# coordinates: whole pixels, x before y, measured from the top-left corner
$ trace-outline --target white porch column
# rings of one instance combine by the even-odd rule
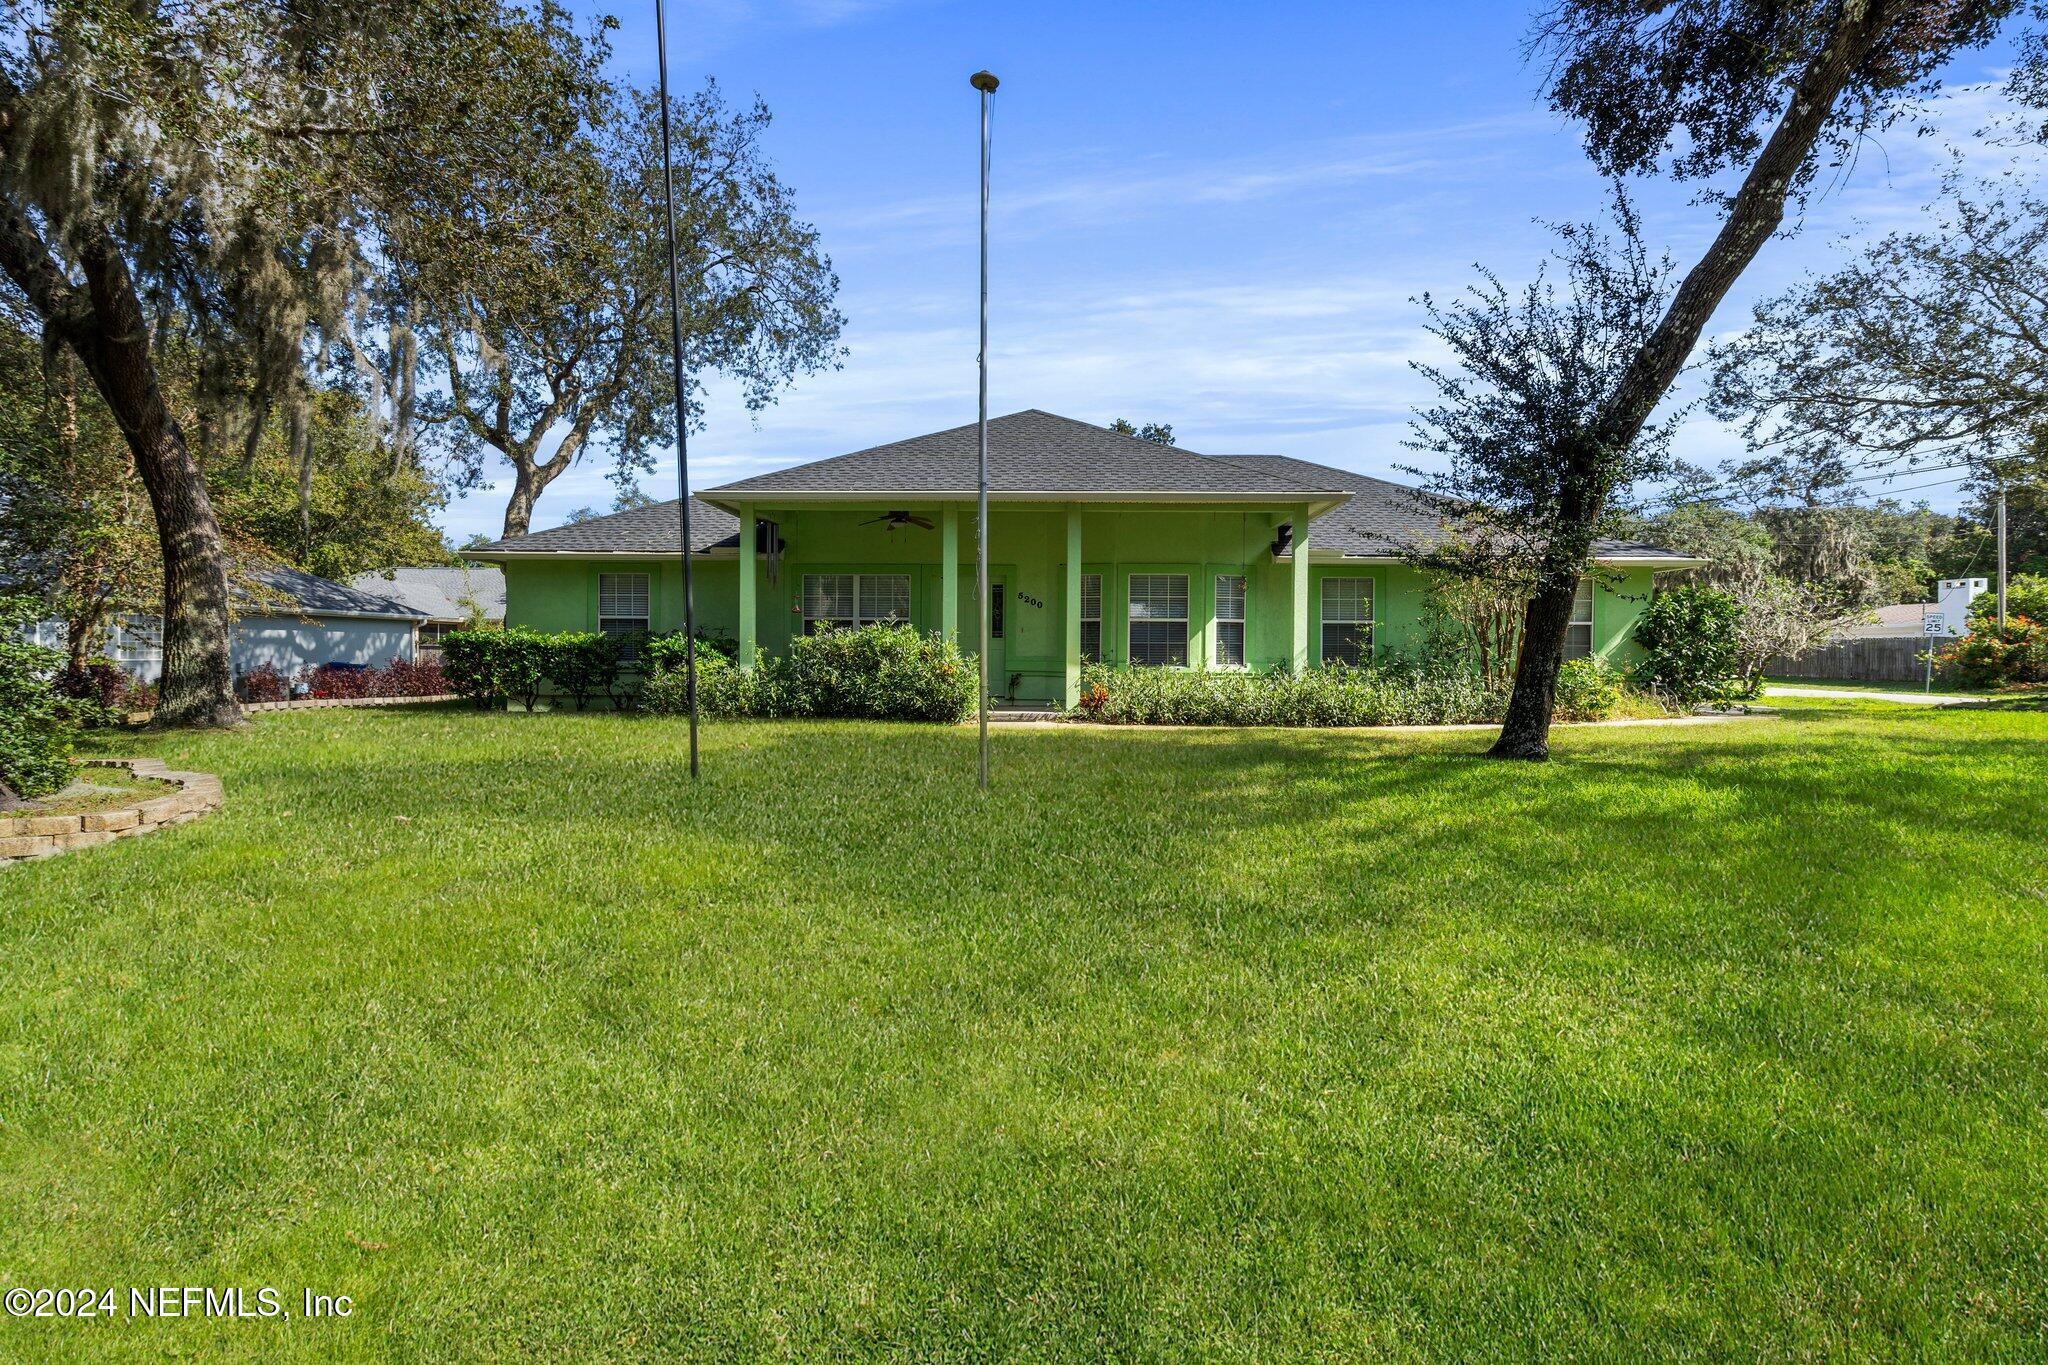
[[[1314,658],[1310,640],[1310,587],[1308,542],[1309,508],[1305,505],[1294,512],[1292,555],[1292,664],[1294,672],[1299,675],[1309,667]]]
[[[1077,505],[1068,509],[1066,521],[1066,567],[1064,601],[1064,672],[1063,705],[1069,711],[1079,706],[1081,666],[1080,633],[1082,598],[1082,511]]]
[[[945,641],[957,643],[959,626],[959,514],[956,507],[948,504],[941,512],[940,562],[941,566],[940,597],[940,627]]]

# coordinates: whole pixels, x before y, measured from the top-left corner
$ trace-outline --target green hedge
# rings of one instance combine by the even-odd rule
[[[1587,657],[1566,661],[1561,667],[1555,693],[1557,719],[1577,722],[1605,720],[1614,716],[1622,709],[1628,698],[1624,675],[1599,659]]]
[[[1332,666],[1293,674],[1281,668],[1265,672],[1226,672],[1092,665],[1083,669],[1081,715],[1111,724],[1291,726],[1357,726],[1475,722],[1497,718],[1505,708],[1506,693],[1490,690],[1475,674],[1428,676],[1409,672]]]
[[[1357,668],[1335,665],[1295,675],[1283,669],[1257,673],[1092,665],[1083,669],[1081,716],[1111,724],[1284,726],[1289,727],[1490,723],[1503,717],[1509,694],[1507,688],[1489,688],[1477,674],[1460,670],[1430,671],[1415,667]],[[1625,693],[1618,673],[1591,659],[1568,662],[1560,674],[1557,718],[1574,721],[1608,719],[1622,706]]]
[[[523,626],[503,629],[450,632],[442,638],[442,674],[450,688],[483,708],[514,701],[533,710],[543,689],[551,685],[569,696],[580,711],[601,694],[615,707],[621,705],[629,639],[595,632],[542,633]]]
[[[759,658],[752,672],[743,671],[719,654],[701,650],[698,657],[699,713],[716,717],[840,717],[953,723],[965,718],[974,708],[977,673],[954,644],[900,627],[876,625],[853,630],[827,630],[794,640],[788,656]],[[687,710],[686,680],[680,665],[657,670],[649,677],[640,697],[642,706],[653,713],[680,714]]]
[[[671,633],[649,636],[642,646],[641,655],[649,674],[685,668],[685,634],[679,630]],[[699,663],[714,653],[729,663],[737,659],[738,643],[726,637],[715,636],[701,630],[696,633]]]

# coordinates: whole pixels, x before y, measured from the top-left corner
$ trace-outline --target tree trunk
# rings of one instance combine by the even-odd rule
[[[411,458],[416,408],[416,382],[418,366],[417,344],[409,326],[401,324],[393,327],[391,337],[393,376],[389,441],[392,459],[391,474],[396,478]]]
[[[507,504],[502,533],[505,538],[528,535],[534,505],[544,485],[538,481],[538,471],[530,457],[523,459],[514,457],[512,461],[515,472],[514,485]]]
[[[105,616],[104,604],[95,599],[79,602],[66,617],[66,660],[68,669],[75,674],[81,674],[88,665]]]
[[[1875,0],[1842,0],[1832,32],[1803,72],[1778,123],[1737,192],[1724,225],[1704,255],[1686,275],[1659,324],[1633,358],[1630,367],[1589,430],[1577,434],[1563,451],[1562,504],[1552,553],[1527,612],[1514,691],[1502,733],[1490,753],[1501,758],[1547,759],[1548,734],[1576,579],[1611,489],[1595,486],[1601,452],[1632,445],[1677,376],[1727,292],[1782,223],[1787,198],[1850,80],[1882,35],[1887,9]]]
[[[1555,704],[1555,689],[1576,592],[1576,583],[1568,582],[1562,586],[1540,585],[1527,604],[1514,686],[1501,734],[1488,754],[1492,757],[1539,761],[1549,758],[1548,735]]]
[[[514,483],[505,514],[503,536],[508,537],[528,535],[534,507],[539,497],[551,483],[570,467],[581,444],[580,430],[588,423],[578,423],[564,439],[553,455],[544,464],[536,459],[536,450],[543,432],[538,431],[520,447],[500,451],[514,468]]]
[[[222,537],[202,475],[158,386],[147,321],[125,262],[104,230],[89,231],[77,255],[86,282],[83,293],[69,282],[17,203],[0,198],[0,265],[25,293],[43,322],[77,354],[122,430],[153,506],[164,563],[163,668],[155,725],[232,726],[242,719],[234,697],[229,645],[229,597]]]
[[[301,540],[300,552],[302,560],[310,555],[312,538],[311,511],[314,459],[314,448],[306,403],[302,396],[294,399],[290,412],[288,441],[289,457],[296,468],[298,528]]]
[[[1733,198],[1727,220],[1709,248],[1683,280],[1659,326],[1639,351],[1595,427],[1607,447],[1632,443],[1677,376],[1727,292],[1782,223],[1787,198],[1834,111],[1834,105],[1883,32],[1887,7],[1876,0],[1843,0],[1832,33],[1802,74],[1782,117]]]

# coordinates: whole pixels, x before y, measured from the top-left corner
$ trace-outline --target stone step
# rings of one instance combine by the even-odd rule
[[[990,723],[1049,721],[1061,719],[1063,714],[1060,710],[1041,707],[1010,704],[999,704],[991,707],[989,717]]]

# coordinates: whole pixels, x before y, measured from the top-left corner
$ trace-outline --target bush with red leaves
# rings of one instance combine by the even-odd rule
[[[392,662],[382,672],[380,695],[399,697],[422,697],[445,695],[449,690],[438,663],[399,659]]]
[[[267,663],[242,675],[237,682],[237,694],[244,703],[286,702],[295,696],[325,700],[348,700],[396,697],[423,697],[445,695],[448,689],[439,664],[400,659],[380,669],[329,664],[303,670],[293,678]]]
[[[115,664],[99,659],[80,667],[67,665],[54,676],[51,687],[60,695],[69,698],[95,702],[101,707],[113,710],[120,710],[126,703],[131,687],[127,674]]]
[[[239,699],[246,703],[282,702],[288,699],[290,692],[290,679],[271,664],[266,663],[238,677],[236,687]]]
[[[310,696],[315,699],[360,699],[383,695],[377,689],[377,670],[328,664],[302,672],[299,680],[306,684]]]

